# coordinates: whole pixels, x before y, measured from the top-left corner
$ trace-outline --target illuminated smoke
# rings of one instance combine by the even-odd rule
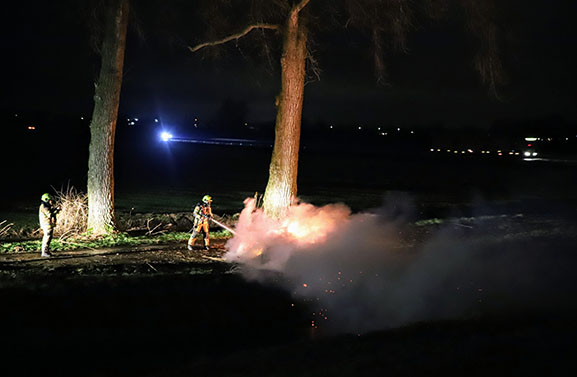
[[[293,254],[312,245],[323,244],[327,242],[327,238],[349,221],[350,213],[349,208],[341,204],[331,205],[319,208],[309,204],[303,203],[291,206],[286,216],[281,220],[273,219],[265,215],[261,209],[256,209],[254,199],[245,199],[245,209],[241,212],[235,231],[237,235],[227,243],[228,252],[224,257],[229,261],[241,262],[257,268],[278,271],[283,271],[286,263]]]
[[[320,207],[304,203],[292,206],[284,220],[269,219],[255,204],[254,199],[247,199],[236,228],[237,235],[227,242],[226,260],[240,263],[246,278],[270,281],[271,271],[281,273],[282,279],[275,278],[298,299],[305,301],[312,307],[311,326],[335,332],[362,333],[369,331],[400,326],[419,321],[472,318],[484,315],[518,315],[548,310],[570,300],[574,293],[574,285],[566,281],[571,274],[558,270],[559,266],[568,265],[565,255],[555,255],[556,263],[545,263],[545,249],[539,245],[528,245],[494,234],[480,223],[470,229],[449,225],[426,237],[426,242],[412,244],[406,221],[412,207],[410,201],[397,197],[373,213],[351,214],[350,209],[341,203]],[[554,275],[549,269],[557,269]]]

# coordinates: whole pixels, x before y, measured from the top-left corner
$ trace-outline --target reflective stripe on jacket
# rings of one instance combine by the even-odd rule
[[[196,224],[198,224],[204,221],[208,222],[208,219],[205,217],[213,216],[212,211],[210,205],[205,203],[200,203],[195,206],[193,213],[194,219],[195,217]]]

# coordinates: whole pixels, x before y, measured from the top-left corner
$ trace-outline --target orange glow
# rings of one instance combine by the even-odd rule
[[[245,207],[240,216],[236,228],[236,235],[227,244],[228,254],[224,257],[229,260],[250,260],[263,255],[268,255],[273,247],[282,254],[282,248],[287,247],[291,249],[300,251],[312,245],[325,242],[338,227],[349,221],[350,209],[346,206],[337,204],[319,207],[306,203],[293,204],[287,211],[285,216],[279,220],[267,216],[261,208],[257,208],[253,198],[245,200]],[[269,258],[260,259],[262,264],[268,264]],[[270,265],[267,267],[276,268]]]
[[[288,215],[281,225],[280,231],[285,233],[292,239],[301,244],[313,244],[325,241],[328,235],[334,231],[342,218],[335,217],[333,211],[324,210],[325,207],[319,208],[306,203],[290,206]],[[348,217],[349,212],[345,213]]]

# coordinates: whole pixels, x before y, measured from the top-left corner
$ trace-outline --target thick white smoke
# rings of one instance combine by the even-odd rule
[[[543,261],[546,257],[541,246],[533,247],[492,235],[486,228],[470,229],[448,226],[426,237],[426,242],[412,243],[403,215],[410,212],[410,201],[395,199],[395,203],[388,203],[374,213],[351,214],[350,209],[342,204],[319,207],[304,203],[293,205],[285,219],[276,221],[269,218],[248,198],[236,228],[237,235],[227,243],[226,260],[242,263],[246,278],[264,278],[270,270],[283,274],[282,284],[297,298],[304,299],[314,307],[313,326],[340,332],[361,333],[425,320],[470,318],[480,315],[515,315],[559,305],[563,295],[551,295],[556,284],[565,284],[564,277],[550,279]]]

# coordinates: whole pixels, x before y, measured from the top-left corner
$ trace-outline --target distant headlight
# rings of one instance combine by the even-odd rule
[[[533,152],[532,155],[533,156],[537,156],[537,152]]]
[[[162,132],[160,136],[162,140],[166,142],[167,141],[168,141],[173,138],[173,135],[167,132]]]
[[[531,156],[531,152],[527,151],[525,153],[524,151],[524,156],[529,157]]]

